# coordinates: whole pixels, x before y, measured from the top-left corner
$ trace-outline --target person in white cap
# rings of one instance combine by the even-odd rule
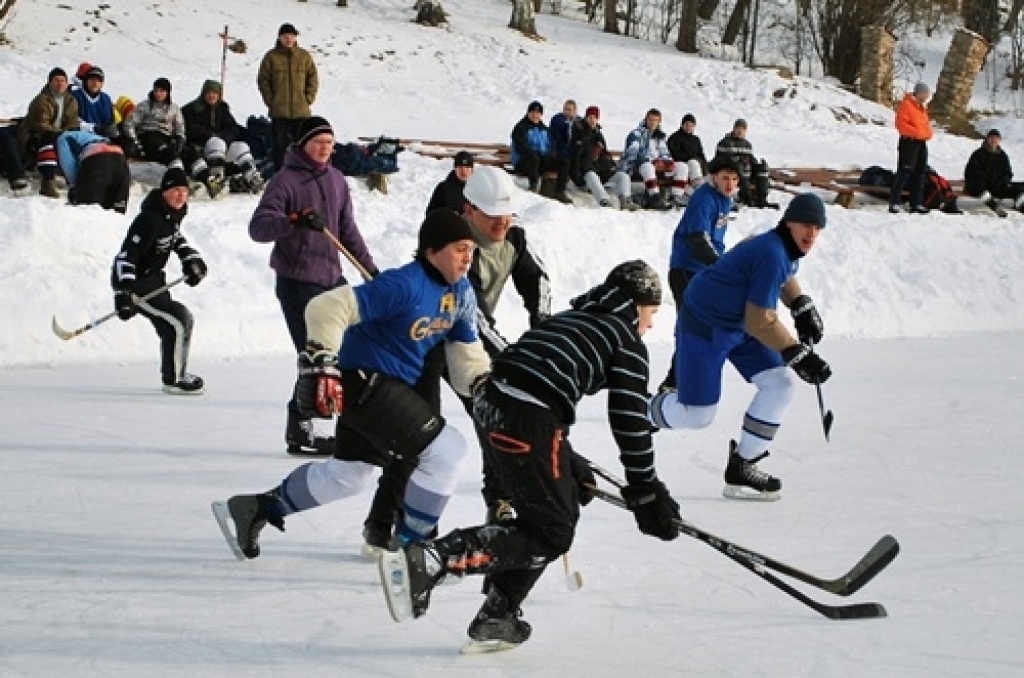
[[[470,226],[477,247],[467,276],[474,289],[478,306],[478,331],[487,353],[493,357],[502,351],[508,343],[495,326],[494,312],[506,283],[510,278],[523,299],[532,328],[550,316],[549,278],[543,263],[528,245],[524,229],[511,223],[515,210],[515,187],[507,172],[490,166],[475,167],[463,191],[466,201],[464,217]],[[406,482],[415,467],[394,463],[382,474],[379,487],[364,525],[365,553],[371,556],[388,544],[400,513],[400,503]],[[443,351],[435,350],[428,358],[416,390],[440,411],[440,381],[447,378]],[[492,476],[485,471],[483,494],[488,506],[488,516],[500,518],[503,493],[492,481]],[[467,397],[462,399],[468,413],[473,404]]]

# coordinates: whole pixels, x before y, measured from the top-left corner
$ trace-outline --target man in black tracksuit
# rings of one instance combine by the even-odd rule
[[[657,273],[641,260],[618,265],[602,283],[571,302],[571,309],[557,314],[526,333],[493,360],[491,374],[475,392],[474,419],[479,437],[486,442],[484,457],[508,491],[517,516],[512,523],[457,529],[443,537],[401,547],[406,562],[413,617],[426,613],[432,588],[446,575],[485,574],[492,582],[484,604],[467,629],[474,641],[498,641],[514,646],[528,640],[532,627],[520,619],[519,607],[548,564],[571,548],[581,504],[589,501],[587,486],[595,483],[588,465],[571,463],[576,459],[566,438],[582,396],[608,390],[608,420],[629,481],[621,493],[643,533],[668,541],[678,536],[679,507],[657,476],[647,402],[648,358],[642,338],[661,302],[661,286]]]
[[[508,173],[493,167],[483,166],[474,170],[466,183],[464,217],[469,222],[477,247],[467,276],[474,289],[479,309],[477,327],[484,348],[492,358],[502,351],[508,343],[497,330],[494,312],[506,282],[510,279],[522,298],[532,328],[550,316],[550,296],[548,275],[541,260],[529,249],[524,228],[512,225],[514,187]],[[397,460],[385,469],[364,525],[365,553],[371,555],[388,544],[400,516],[401,502],[406,484],[415,467],[415,459],[410,463]],[[432,407],[435,413],[440,414],[441,404],[440,381],[447,378],[444,351],[435,349],[427,357],[416,390]],[[491,474],[485,473],[483,493],[489,514],[497,517],[504,494]],[[460,397],[469,414],[473,404],[469,398]]]
[[[186,284],[194,287],[206,276],[207,267],[197,250],[189,246],[179,227],[187,212],[188,180],[183,169],[172,167],[165,172],[159,188],[152,190],[143,201],[139,214],[132,222],[120,250],[113,263],[111,275],[115,307],[118,317],[125,322],[139,312],[151,321],[161,341],[161,371],[165,392],[173,394],[201,394],[204,386],[202,378],[186,372],[193,321],[192,315],[184,305],[172,299],[168,290],[144,301],[140,298],[166,284],[165,269],[171,250],[178,254]]]
[[[455,154],[453,161],[453,168],[442,182],[436,186],[426,208],[427,215],[439,208],[447,208],[461,215],[464,211],[466,200],[463,192],[467,181],[473,172],[474,166],[474,157],[468,152],[463,150]]]
[[[994,203],[999,199],[1013,199],[1016,209],[1024,211],[1024,182],[1012,182],[1013,170],[1008,156],[1001,147],[1001,135],[998,130],[993,129],[988,132],[982,145],[972,153],[965,167],[964,174],[964,192],[968,195],[977,196],[987,203]]]

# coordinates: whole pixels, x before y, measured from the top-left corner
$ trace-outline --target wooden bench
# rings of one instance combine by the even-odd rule
[[[885,200],[890,200],[891,190],[886,186],[862,185],[858,183],[862,170],[855,168],[842,170],[819,168],[771,168],[769,174],[774,186],[783,190],[803,186],[808,186],[835,193],[835,203],[847,208],[853,208],[857,193]],[[951,187],[958,196],[963,193],[963,180],[949,180]]]

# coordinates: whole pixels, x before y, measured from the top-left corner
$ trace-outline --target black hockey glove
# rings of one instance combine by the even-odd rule
[[[631,483],[621,489],[621,494],[627,506],[633,513],[639,528],[642,533],[667,541],[677,538],[679,534],[679,527],[675,521],[680,520],[679,505],[671,496],[665,485],[658,479],[650,481]]]
[[[323,215],[314,209],[310,208],[306,208],[299,212],[290,215],[290,220],[295,227],[300,228],[307,228],[314,231],[321,232],[325,230],[327,223]]]
[[[114,291],[114,305],[118,318],[123,321],[128,321],[138,312],[138,308],[134,300],[131,292],[127,290],[122,289]]]
[[[573,450],[569,450],[569,464],[574,478],[577,484],[579,492],[579,501],[581,506],[585,506],[591,502],[594,498],[594,494],[592,488],[597,486],[597,480],[590,466],[588,460]]]
[[[822,319],[816,308],[812,299],[807,295],[800,295],[793,302],[790,307],[798,335],[799,340],[806,344],[817,344],[822,340],[824,327]]]
[[[343,406],[343,396],[340,371],[337,366],[337,355],[315,342],[308,342],[304,351],[298,355],[297,363],[298,375],[295,387],[295,401],[300,414],[304,417],[329,418],[341,413]]]
[[[175,156],[179,156],[184,149],[185,141],[185,137],[180,135],[172,136],[170,143],[170,147]]]
[[[119,133],[119,131],[116,125],[112,123],[106,124],[96,124],[94,128],[94,132],[109,139],[113,139],[117,137]]]
[[[813,384],[821,384],[828,380],[831,375],[830,366],[808,346],[804,344],[797,344],[782,350],[781,355],[786,365],[792,368],[803,381]]]
[[[185,257],[182,261],[182,271],[185,277],[185,281],[187,285],[193,287],[197,285],[206,277],[208,270],[207,266],[205,262],[198,253],[193,252]]]
[[[124,151],[126,158],[142,158],[141,150],[136,139],[132,137],[125,137],[121,144]]]

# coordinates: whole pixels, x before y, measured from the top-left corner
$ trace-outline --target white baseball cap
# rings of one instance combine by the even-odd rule
[[[490,216],[498,216],[515,214],[514,197],[514,184],[506,171],[490,166],[482,165],[476,167],[467,181],[463,192],[466,199],[478,209]]]

